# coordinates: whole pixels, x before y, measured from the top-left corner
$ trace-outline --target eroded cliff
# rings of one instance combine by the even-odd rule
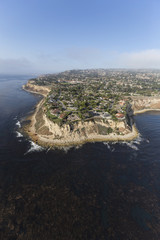
[[[135,113],[142,112],[148,110],[160,110],[160,97],[148,97],[142,96],[138,96],[136,97],[132,97],[132,107]]]
[[[30,92],[38,94],[45,96],[47,96],[47,95],[50,91],[50,87],[35,85],[35,83],[34,85],[32,81],[28,81],[28,83],[24,85],[23,84],[23,89]]]
[[[43,107],[43,99],[38,105],[35,114],[31,118],[31,123],[28,127],[27,131],[31,138],[36,142],[44,146],[64,146],[81,144],[86,142],[99,141],[116,141],[131,140],[137,136],[137,132],[135,128],[131,131],[126,125],[124,121],[115,121],[111,120],[97,119],[86,121],[78,121],[71,124],[65,124],[61,126],[53,122],[48,119],[45,113],[45,109]]]
[[[131,120],[133,117],[131,113],[131,109],[131,105],[129,105],[127,113],[128,121],[124,120],[118,120],[118,121],[110,119],[100,118],[95,118],[88,120],[82,120],[74,121],[65,124],[59,125],[50,120],[46,115],[46,110],[44,106],[45,98],[37,105],[35,113],[31,117],[31,122],[26,129],[27,132],[33,141],[37,142],[41,145],[46,146],[64,146],[81,144],[86,142],[99,141],[118,141],[131,140],[137,136],[137,131],[135,127],[132,128]],[[36,85],[29,81],[23,88],[28,91],[40,94],[46,97],[50,91],[50,87]]]

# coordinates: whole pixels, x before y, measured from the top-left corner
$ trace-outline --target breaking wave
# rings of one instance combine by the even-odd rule
[[[121,144],[125,145],[124,144],[133,149],[137,151],[139,150],[138,146],[136,145],[139,145],[146,140],[144,138],[143,139],[140,133],[139,136],[137,138],[130,142],[125,141],[121,143]]]
[[[121,144],[124,144],[133,149],[137,151],[139,150],[137,146],[132,142],[124,142]]]
[[[43,151],[44,149],[44,148],[36,144],[32,141],[29,141],[30,145],[30,149],[23,155],[27,155],[26,154],[38,151]]]
[[[16,122],[16,127],[17,125],[20,129],[21,125],[21,124],[19,120]]]
[[[144,137],[143,139],[142,137],[139,133],[139,135],[136,139],[135,138],[132,142],[139,145],[141,142],[145,141]]]
[[[126,145],[131,148],[137,151],[139,150],[138,146],[136,145],[138,145],[143,141],[145,140],[143,138],[139,136],[138,138],[130,142],[125,141],[121,142],[111,142],[113,143],[109,142],[111,143],[105,142],[102,143],[107,146],[108,149],[112,152],[116,151],[115,150],[114,145],[119,144],[123,146],[124,145]]]
[[[114,150],[116,149],[112,146],[117,142],[113,143],[103,142],[103,144],[107,146],[108,149],[112,152],[116,151]]]
[[[17,137],[18,138],[24,137],[23,136],[20,132],[16,131]]]

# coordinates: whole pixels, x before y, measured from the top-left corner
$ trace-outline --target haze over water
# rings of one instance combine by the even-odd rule
[[[40,96],[29,93],[22,90],[22,86],[29,78],[29,76],[0,76],[0,239],[14,240],[19,239],[28,240],[55,239],[76,240],[80,239],[99,240],[103,239],[116,240],[141,239],[156,240],[160,240],[160,149],[159,145],[160,137],[160,112],[154,112],[146,113],[135,116],[135,120],[141,136],[136,140],[130,143],[94,143],[86,144],[76,149],[74,148],[62,150],[52,150],[44,149],[34,144],[28,139],[19,133],[19,128],[20,122],[24,120],[26,115],[32,112],[36,103],[40,100]]]

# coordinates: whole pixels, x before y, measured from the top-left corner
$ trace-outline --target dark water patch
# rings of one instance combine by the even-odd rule
[[[138,206],[136,206],[131,209],[131,213],[133,218],[138,224],[139,226],[145,230],[149,230],[149,226],[147,226],[147,222],[151,222],[152,218],[151,214],[150,214],[147,212],[142,208]]]
[[[18,121],[22,124],[25,116],[33,111],[36,104],[40,99],[40,97],[21,90],[21,86],[27,81],[26,77],[8,77],[0,78],[0,107],[1,111],[0,118],[0,200],[0,239],[21,239],[26,240],[39,239],[37,240],[45,239],[76,240],[80,239],[99,240],[118,240],[131,239],[160,240],[160,234],[160,153],[159,143],[160,135],[160,114],[156,112],[141,114],[135,117],[136,124],[141,134],[140,138],[130,143],[98,143],[86,144],[78,148],[72,148],[64,150],[38,149],[33,151],[29,151],[33,147],[31,141],[24,136],[18,136],[16,132],[19,132]]]

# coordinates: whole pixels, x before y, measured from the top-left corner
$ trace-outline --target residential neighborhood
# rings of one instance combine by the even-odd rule
[[[73,122],[81,120],[85,121],[97,118],[109,120],[108,119],[120,120],[125,119],[125,108],[128,102],[127,98],[119,95],[115,95],[108,94],[104,84],[100,83],[96,83],[95,81],[90,82],[86,82],[73,84],[69,83],[58,83],[54,84],[50,93],[47,97],[44,105],[46,114],[49,119],[56,123],[62,124],[68,122]]]
[[[30,80],[34,85],[45,86],[49,87],[51,90],[46,99],[44,105],[44,110],[47,117],[52,121],[60,125],[77,121],[85,121],[97,119],[102,119],[106,121],[110,119],[117,121],[124,121],[126,116],[126,108],[134,96],[152,96],[156,97],[159,96],[160,86],[160,71],[152,70],[153,71],[141,70],[136,71],[132,70],[92,69],[86,70],[71,70],[56,74],[50,74],[41,76],[35,79]]]

